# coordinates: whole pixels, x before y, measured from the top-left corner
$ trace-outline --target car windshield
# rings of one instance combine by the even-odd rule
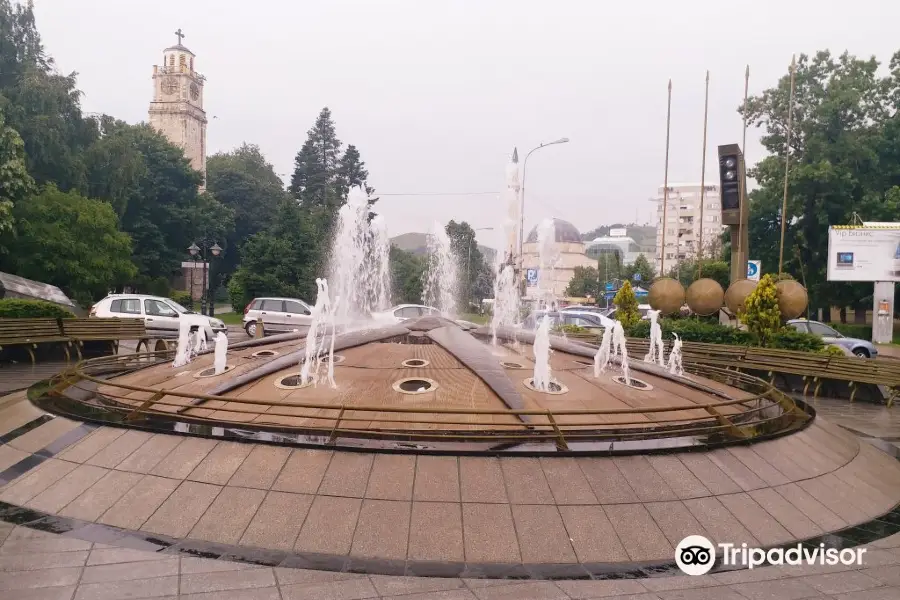
[[[166,303],[170,306],[177,312],[181,314],[194,314],[193,311],[187,309],[173,300],[167,299]]]

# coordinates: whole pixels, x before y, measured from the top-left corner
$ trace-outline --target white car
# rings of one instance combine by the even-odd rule
[[[207,340],[213,340],[218,332],[227,332],[227,327],[221,320],[192,312],[169,298],[137,294],[110,294],[91,307],[89,316],[99,318],[140,318],[144,320],[148,333],[167,337],[178,336],[180,322],[185,319],[205,332]]]
[[[423,305],[407,304],[402,304],[393,307],[387,311],[372,313],[372,317],[376,322],[385,323],[398,323],[408,319],[412,319],[427,316],[440,316],[440,311],[433,307]]]

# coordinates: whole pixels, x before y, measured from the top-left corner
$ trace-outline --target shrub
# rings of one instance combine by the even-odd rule
[[[872,339],[872,325],[830,323],[831,326],[842,334],[848,337],[870,340]]]
[[[75,318],[74,314],[60,305],[41,300],[32,300],[24,299],[8,298],[6,299],[0,299],[0,318]]]
[[[828,345],[819,350],[820,353],[833,356],[838,356],[842,357],[847,355],[845,353],[840,347],[833,345]]]
[[[561,332],[567,334],[586,334],[591,332],[588,329],[577,325],[567,324],[563,325],[554,327],[554,331]]]
[[[758,285],[748,297],[746,301],[746,308],[738,315],[741,321],[747,325],[748,329],[759,341],[761,346],[769,346],[771,339],[782,327],[780,310],[778,306],[777,293],[774,278],[768,273],[762,277]]]
[[[169,297],[179,304],[190,310],[194,309],[193,308],[193,301],[192,296],[190,292],[186,291],[175,290],[170,293]]]
[[[613,301],[616,308],[616,319],[622,324],[623,328],[627,329],[633,326],[641,320],[640,313],[638,309],[638,302],[631,285],[629,281],[625,282],[616,294]]]
[[[753,333],[728,326],[691,319],[677,319],[667,318],[660,320],[664,340],[673,340],[672,333],[676,333],[683,341],[745,346],[758,345],[758,339]],[[818,351],[824,346],[820,337],[795,331],[791,329],[781,329],[771,335],[769,343],[770,348],[805,351]],[[627,336],[632,337],[649,338],[650,321],[641,321],[627,330]]]

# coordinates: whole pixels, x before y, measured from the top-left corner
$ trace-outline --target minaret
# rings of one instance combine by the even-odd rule
[[[205,188],[206,166],[206,130],[207,120],[203,105],[203,92],[205,77],[195,70],[195,55],[181,43],[185,36],[179,28],[175,33],[178,40],[177,44],[166,48],[162,66],[154,65],[153,70],[154,95],[149,107],[149,122],[174,144],[181,147],[194,168],[203,174],[205,183],[200,186],[201,191]]]

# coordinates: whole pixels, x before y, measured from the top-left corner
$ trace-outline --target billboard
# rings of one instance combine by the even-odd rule
[[[827,275],[828,281],[887,282],[900,282],[900,223],[897,224],[880,224],[876,226],[846,226],[829,228]]]

